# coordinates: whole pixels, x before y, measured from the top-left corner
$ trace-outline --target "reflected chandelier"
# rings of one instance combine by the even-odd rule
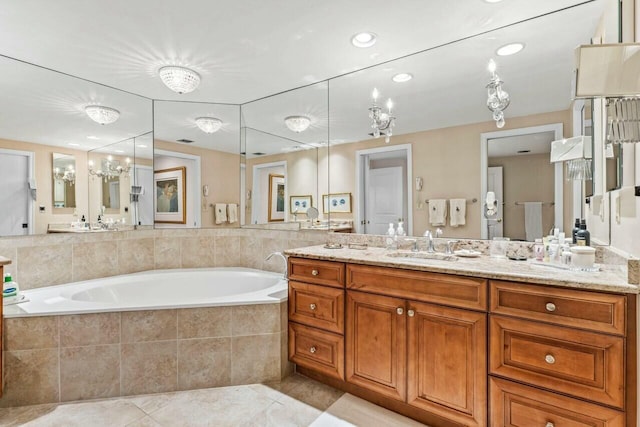
[[[105,107],[100,105],[90,105],[85,107],[85,113],[94,121],[102,125],[109,124],[113,123],[119,119],[120,113],[118,110],[109,107]]]
[[[93,160],[89,160],[88,165],[88,170],[90,175],[96,176],[99,178],[103,178],[106,183],[110,178],[114,178],[122,175],[124,176],[128,176],[131,167],[129,158],[125,159],[126,164],[124,167],[120,165],[118,161],[114,161],[110,154],[105,161],[103,158],[102,165],[103,169],[95,169],[95,166]]]
[[[305,131],[310,125],[311,121],[309,117],[303,116],[287,116],[284,120],[287,127],[292,131],[298,133]]]
[[[372,121],[371,127],[373,130],[372,137],[377,138],[384,134],[385,138],[385,143],[389,143],[392,135],[392,129],[395,125],[395,118],[392,114],[393,103],[389,98],[386,105],[388,112],[383,112],[381,107],[377,105],[377,100],[379,96],[378,90],[375,87],[372,94],[373,103],[369,109],[369,117]]]
[[[75,182],[75,171],[73,167],[72,166],[68,166],[62,173],[58,167],[54,168],[53,172],[53,176],[55,180],[60,180],[71,183],[69,184],[74,186]]]
[[[509,95],[502,87],[503,82],[496,73],[496,63],[491,59],[488,65],[488,70],[493,74],[489,82],[486,86],[488,93],[487,106],[493,114],[493,118],[496,122],[496,126],[499,128],[503,128],[505,124],[504,111],[510,104],[510,99]]]
[[[159,75],[163,83],[171,90],[180,94],[189,93],[196,89],[200,83],[201,79],[200,75],[196,72],[188,68],[177,66],[164,66],[158,70]]]
[[[222,121],[219,119],[211,117],[199,117],[194,120],[199,129],[206,133],[211,134],[217,132],[222,126]]]

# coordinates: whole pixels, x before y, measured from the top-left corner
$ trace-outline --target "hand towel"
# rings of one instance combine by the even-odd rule
[[[237,211],[238,209],[238,205],[236,204],[228,204],[227,206],[227,210],[228,222],[230,223],[234,223],[238,221]]]
[[[214,205],[214,209],[215,223],[217,224],[221,224],[227,221],[227,205],[222,203],[217,203]]]
[[[542,229],[542,202],[524,202],[524,209],[526,241],[535,241],[536,238],[540,238],[543,236]]]
[[[465,226],[466,222],[466,199],[450,199],[449,202],[450,219],[450,223],[451,227]]]
[[[432,226],[442,226],[446,225],[447,212],[447,208],[446,199],[432,199],[428,201],[429,217],[429,221]]]

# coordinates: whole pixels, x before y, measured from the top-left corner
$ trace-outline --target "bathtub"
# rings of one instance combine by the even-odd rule
[[[246,268],[205,268],[203,269],[186,269],[156,270],[84,281],[24,291],[20,292],[29,300],[22,303],[3,306],[4,317],[19,317],[125,311],[224,306],[279,303],[287,299],[287,282],[282,274]]]

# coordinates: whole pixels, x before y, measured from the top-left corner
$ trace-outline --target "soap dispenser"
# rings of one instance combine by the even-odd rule
[[[387,232],[386,243],[386,249],[391,250],[393,250],[397,248],[396,233],[393,223],[389,223],[389,227]]]

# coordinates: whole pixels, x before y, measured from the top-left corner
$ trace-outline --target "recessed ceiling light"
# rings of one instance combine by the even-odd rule
[[[78,146],[81,144],[75,143],[68,143],[69,146]]]
[[[138,145],[137,146],[137,147],[142,148],[147,148],[148,146],[144,144],[140,144]]]
[[[485,2],[490,3],[497,3],[503,1],[501,0],[484,0]]]
[[[372,47],[376,42],[376,38],[377,38],[376,34],[369,32],[363,32],[356,34],[352,37],[351,41],[354,46],[362,48]]]
[[[524,44],[522,43],[512,43],[503,46],[497,49],[496,54],[500,56],[506,56],[515,54],[519,52],[524,48]]]
[[[114,150],[115,153],[124,153],[124,150]]]
[[[96,140],[100,139],[100,138],[94,135],[90,135],[85,138],[92,140]]]
[[[393,76],[392,79],[395,82],[400,82],[398,83],[405,82],[406,82],[412,79],[413,77],[413,75],[409,73],[400,73]]]

